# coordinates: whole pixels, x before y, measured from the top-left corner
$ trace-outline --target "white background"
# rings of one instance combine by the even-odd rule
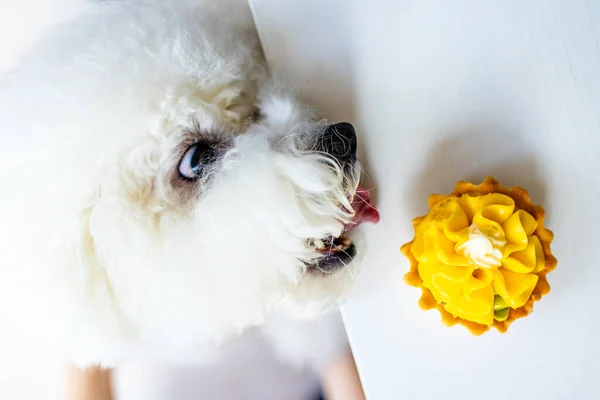
[[[369,400],[426,399],[600,399],[599,359],[600,212],[600,1],[567,0],[441,1],[418,0],[321,1],[252,0],[271,68],[285,73],[307,100],[322,108],[332,120],[349,120],[359,127],[364,155],[383,220],[376,226],[365,227],[369,248],[355,295],[344,310],[347,327]],[[435,311],[423,312],[417,306],[420,291],[402,282],[410,264],[399,252],[399,247],[412,238],[411,219],[426,212],[429,193],[448,193],[459,178],[479,181],[491,174],[507,186],[520,185],[528,189],[534,202],[543,204],[548,212],[547,226],[556,233],[552,248],[560,264],[549,276],[552,292],[536,305],[532,315],[513,324],[506,335],[490,332],[481,337],[473,337],[462,327],[446,328]]]

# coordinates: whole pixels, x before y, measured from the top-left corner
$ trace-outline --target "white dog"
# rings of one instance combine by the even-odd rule
[[[203,358],[249,328],[264,325],[278,348],[293,358],[312,359],[310,343],[290,346],[297,339],[325,342],[334,347],[337,339],[325,339],[327,327],[317,332],[305,326],[295,338],[288,326],[277,322],[290,319],[312,320],[338,307],[353,284],[359,250],[344,233],[362,220],[375,220],[379,217],[369,202],[368,193],[358,186],[360,170],[356,160],[356,135],[349,123],[326,124],[268,76],[250,15],[243,3],[224,6],[221,1],[121,1],[100,5],[98,10],[55,31],[0,82],[1,181],[0,314],[4,325],[39,335],[55,353],[81,365],[115,366],[126,360],[150,357],[179,362]]]

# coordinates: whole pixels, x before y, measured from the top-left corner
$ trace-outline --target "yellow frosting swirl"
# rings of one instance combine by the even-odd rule
[[[416,226],[415,239],[410,251],[418,263],[418,271],[425,288],[429,289],[434,297],[450,314],[479,324],[492,325],[495,319],[501,321],[507,318],[510,308],[515,309],[523,306],[531,296],[538,281],[538,273],[545,268],[545,256],[540,240],[534,234],[538,224],[533,216],[523,210],[516,209],[514,199],[498,192],[484,195],[463,194],[459,197],[446,198],[433,206],[429,214]]]

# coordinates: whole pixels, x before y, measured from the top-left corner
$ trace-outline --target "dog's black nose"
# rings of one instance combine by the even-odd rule
[[[350,161],[356,158],[357,144],[356,132],[352,124],[345,122],[329,125],[325,130],[320,140],[319,146],[319,150],[327,153],[341,162]]]

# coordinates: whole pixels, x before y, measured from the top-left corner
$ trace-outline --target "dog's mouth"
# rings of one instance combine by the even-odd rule
[[[356,191],[352,203],[352,207],[355,213],[350,222],[345,226],[341,235],[337,237],[330,236],[325,238],[309,240],[309,245],[315,248],[317,252],[321,253],[322,257],[308,266],[308,271],[332,272],[350,263],[356,254],[356,248],[351,239],[347,236],[348,232],[364,222],[378,223],[380,216],[376,208],[372,205],[369,191],[359,186]]]

